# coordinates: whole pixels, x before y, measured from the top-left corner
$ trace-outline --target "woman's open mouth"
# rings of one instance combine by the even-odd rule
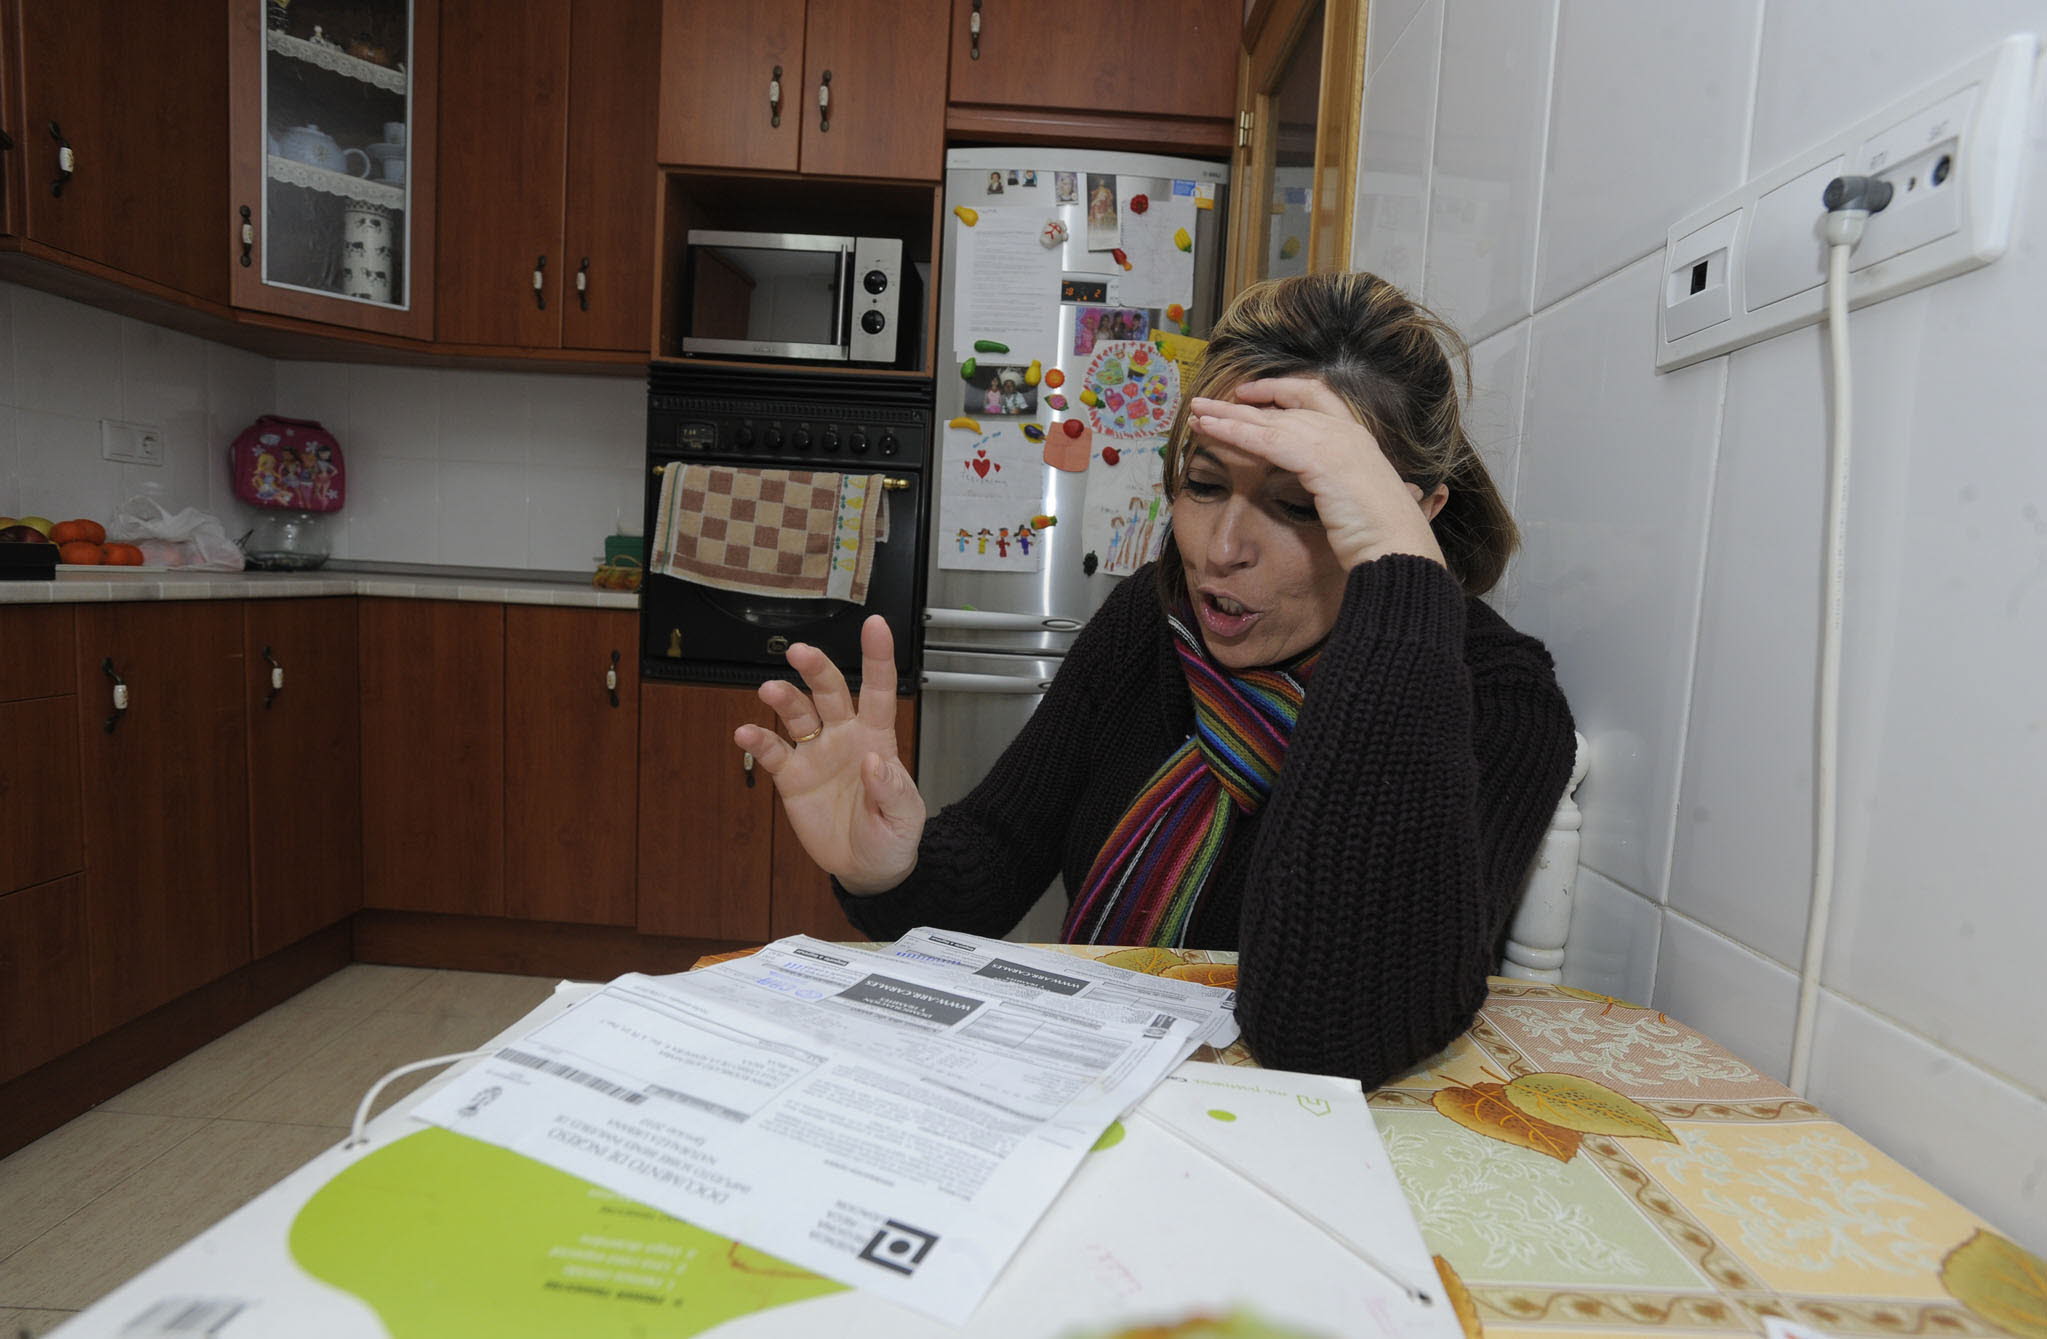
[[[1258,619],[1259,613],[1228,597],[1217,593],[1200,592],[1196,600],[1197,615],[1205,630],[1220,637],[1229,638],[1241,635]]]

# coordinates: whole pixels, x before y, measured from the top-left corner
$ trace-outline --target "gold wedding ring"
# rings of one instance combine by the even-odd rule
[[[792,738],[792,743],[799,744],[813,740],[819,737],[824,732],[824,726],[821,721],[818,727],[806,734]]]

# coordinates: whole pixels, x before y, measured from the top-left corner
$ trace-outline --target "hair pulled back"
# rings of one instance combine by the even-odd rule
[[[1470,384],[1469,351],[1461,338],[1440,318],[1376,275],[1358,272],[1309,274],[1262,282],[1242,291],[1219,320],[1179,408],[1164,455],[1165,487],[1170,498],[1184,485],[1191,452],[1188,401],[1195,396],[1224,400],[1242,382],[1281,377],[1312,377],[1327,385],[1366,427],[1401,477],[1428,491],[1447,484],[1448,500],[1431,524],[1450,570],[1467,594],[1482,594],[1495,586],[1520,538],[1511,514],[1463,427],[1458,369],[1467,392]],[[1160,591],[1171,602],[1184,596],[1184,577],[1177,549],[1169,542],[1159,560]]]

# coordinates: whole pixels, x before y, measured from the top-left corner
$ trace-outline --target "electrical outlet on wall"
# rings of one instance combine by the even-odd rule
[[[160,467],[164,464],[165,449],[162,430],[156,426],[102,418],[102,459]]]
[[[2009,247],[2027,140],[2027,122],[2038,37],[2020,33],[1672,226],[1667,237],[1655,362],[1659,371],[1678,368],[1823,319],[1827,254],[1820,194],[1834,176],[1879,176],[1894,187],[1889,207],[1871,216],[1849,262],[1848,305],[1856,308],[1989,264]],[[1712,256],[1722,256],[1717,276]]]

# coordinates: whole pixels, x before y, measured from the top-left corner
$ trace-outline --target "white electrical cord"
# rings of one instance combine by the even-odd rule
[[[1837,824],[1841,644],[1845,598],[1847,509],[1851,451],[1851,375],[1848,336],[1848,262],[1868,215],[1864,209],[1835,209],[1828,213],[1824,230],[1828,241],[1827,328],[1831,360],[1830,486],[1827,500],[1825,606],[1821,637],[1815,752],[1815,836],[1814,869],[1790,1062],[1789,1087],[1801,1096],[1806,1095],[1821,973],[1834,886]]]
[[[474,1058],[495,1054],[492,1050],[485,1049],[439,1056],[408,1063],[386,1073],[373,1084],[361,1099],[351,1125],[349,1139],[344,1143],[343,1148],[353,1148],[365,1142],[364,1128],[376,1099],[391,1082],[407,1074]]]

